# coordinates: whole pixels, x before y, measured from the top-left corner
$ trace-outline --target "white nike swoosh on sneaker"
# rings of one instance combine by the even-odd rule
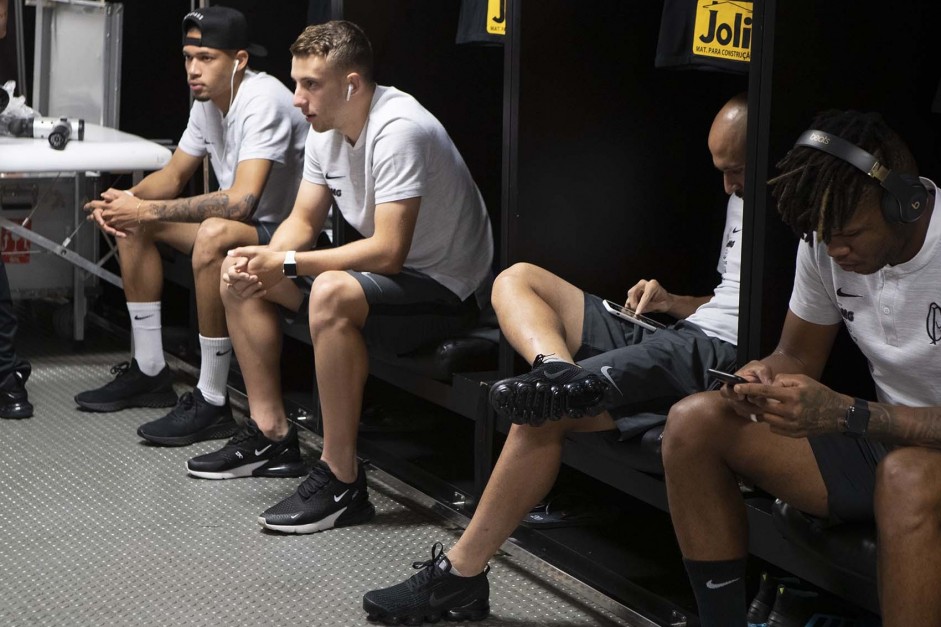
[[[290,517],[292,520],[298,518],[301,514],[302,513],[298,513],[290,515]]]
[[[739,580],[739,578],[735,578],[724,582],[714,583],[711,579],[706,582],[707,588],[715,590],[724,587],[733,583]]]
[[[623,394],[608,372],[613,368],[610,366],[605,366],[601,368],[601,373],[623,397]]]
[[[338,495],[334,495],[333,500],[337,503],[350,491],[347,489],[342,493]]]
[[[254,452],[256,457],[261,455],[270,448],[271,448],[272,444],[269,444],[263,448],[259,450],[260,449],[256,449]]]

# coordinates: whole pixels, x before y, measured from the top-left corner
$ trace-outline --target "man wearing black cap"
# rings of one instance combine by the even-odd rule
[[[117,238],[120,264],[133,334],[133,360],[111,368],[116,378],[103,387],[78,394],[74,399],[81,408],[94,411],[114,411],[129,407],[176,407],[161,419],[140,426],[138,435],[156,444],[180,445],[232,435],[236,429],[226,395],[226,382],[232,351],[219,292],[220,267],[227,250],[240,245],[266,244],[290,208],[300,180],[304,146],[308,125],[292,103],[292,93],[276,78],[247,69],[250,55],[265,55],[265,48],[249,43],[247,21],[241,13],[228,7],[207,7],[187,14],[183,20],[183,54],[189,87],[194,99],[186,129],[169,163],[128,190],[109,189],[85,207],[103,231]],[[177,399],[163,354],[161,335],[161,293],[163,278],[158,241],[192,256],[195,281],[202,357],[200,378],[195,390]],[[188,198],[177,197],[183,187],[209,155],[220,190]]]

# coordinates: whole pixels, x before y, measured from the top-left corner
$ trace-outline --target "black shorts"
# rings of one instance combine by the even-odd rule
[[[252,221],[252,225],[255,227],[258,240],[258,245],[268,245],[270,242],[273,234],[279,225],[279,223],[259,221]]]
[[[712,382],[706,369],[713,368],[731,371],[735,369],[737,350],[733,344],[707,335],[694,324],[682,320],[667,328],[652,332],[613,316],[604,309],[600,297],[585,293],[582,345],[574,357],[580,365],[604,378],[611,384],[604,403],[625,439],[645,430],[663,420],[672,404],[689,395],[706,389]]]
[[[863,438],[854,438],[838,433],[809,437],[810,444],[828,492],[828,506],[830,517],[834,522],[874,521],[874,496],[876,467],[891,449],[887,444]]]
[[[421,347],[471,330],[478,320],[479,310],[474,294],[463,301],[442,284],[420,272],[406,268],[396,275],[385,275],[368,272],[346,271],[362,286],[369,308],[369,314],[362,331],[367,345],[390,354],[399,355],[411,352]],[[315,277],[299,277],[293,280],[306,295],[298,313],[285,312],[292,322],[307,319],[309,312],[309,293]]]

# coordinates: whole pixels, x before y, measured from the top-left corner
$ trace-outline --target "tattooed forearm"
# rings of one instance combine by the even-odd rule
[[[255,194],[247,194],[237,201],[231,202],[228,192],[218,192],[192,198],[183,198],[166,201],[152,201],[150,209],[157,220],[175,222],[199,222],[212,217],[218,217],[233,220],[243,220],[249,217],[254,210],[257,200]]]
[[[941,407],[927,407],[917,408],[876,404],[870,404],[871,417],[868,432],[872,438],[892,443],[933,448],[941,448]]]

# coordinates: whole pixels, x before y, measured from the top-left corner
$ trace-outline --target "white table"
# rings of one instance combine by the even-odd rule
[[[83,339],[85,305],[84,272],[88,272],[119,287],[123,287],[120,277],[101,267],[105,260],[90,259],[78,250],[78,240],[75,236],[85,218],[82,206],[87,199],[86,180],[88,174],[138,172],[160,169],[169,161],[171,154],[167,148],[156,143],[124,132],[94,124],[86,124],[84,140],[71,139],[63,150],[53,150],[46,139],[21,138],[0,136],[0,183],[63,176],[74,178],[73,233],[60,243],[47,238],[0,215],[0,226],[70,262],[75,266],[73,272],[73,337],[77,340]]]

